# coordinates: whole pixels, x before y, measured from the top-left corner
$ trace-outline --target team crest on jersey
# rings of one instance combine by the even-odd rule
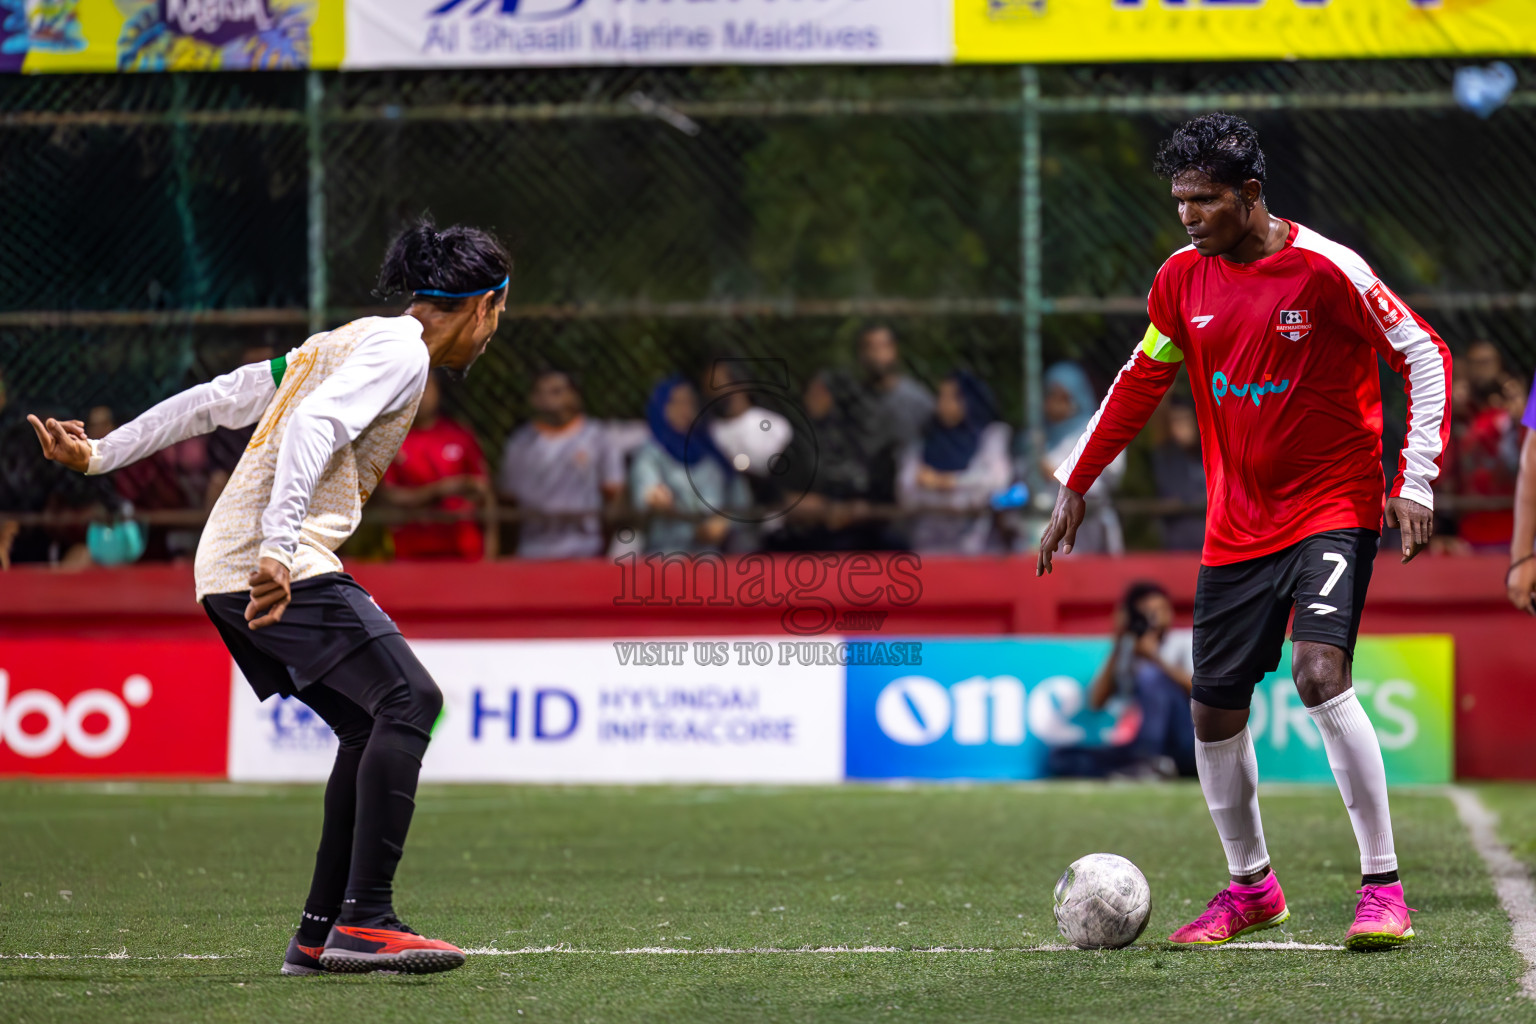
[[[1299,342],[1311,333],[1312,327],[1308,310],[1281,310],[1279,314],[1279,323],[1275,330],[1284,338],[1293,342]]]
[[[1380,281],[1376,280],[1364,294],[1365,301],[1383,331],[1389,331],[1394,328],[1406,318],[1406,312],[1394,294]]]

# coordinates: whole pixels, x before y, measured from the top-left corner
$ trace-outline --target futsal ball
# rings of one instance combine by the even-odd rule
[[[1125,947],[1135,941],[1146,927],[1150,912],[1150,888],[1142,872],[1128,859],[1113,854],[1095,853],[1079,859],[1069,866],[1056,885],[1054,895],[1054,911],[1060,933],[1070,944],[1083,949],[1109,949]]]

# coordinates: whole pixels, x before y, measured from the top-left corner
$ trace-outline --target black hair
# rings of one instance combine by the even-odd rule
[[[1163,178],[1176,179],[1189,172],[1199,172],[1215,183],[1239,190],[1245,181],[1253,178],[1263,184],[1265,180],[1265,158],[1255,129],[1242,118],[1227,113],[1211,113],[1188,120],[1159,146],[1153,166],[1154,172]]]
[[[428,302],[445,311],[457,310],[467,299],[473,301],[486,291],[502,292],[501,282],[512,274],[513,261],[505,246],[491,234],[478,228],[456,225],[439,230],[429,215],[425,215],[399,233],[390,244],[382,265],[375,294],[382,298],[401,292],[413,292],[413,301]],[[425,290],[451,293],[447,296],[419,294]],[[477,293],[465,296],[457,293]]]
[[[900,339],[899,334],[890,323],[882,320],[869,320],[862,323],[855,337],[857,343],[861,343],[868,335],[881,331],[889,333],[893,339],[899,343]]]
[[[1168,593],[1162,585],[1149,581],[1137,581],[1130,585],[1124,595],[1122,601],[1128,629],[1135,635],[1139,636],[1150,630],[1151,625],[1137,606],[1148,596],[1159,595],[1168,598]]]
[[[577,374],[573,371],[557,365],[545,363],[535,367],[530,379],[535,386],[546,377],[557,376],[564,377],[567,383],[579,396],[582,392],[581,384]]]

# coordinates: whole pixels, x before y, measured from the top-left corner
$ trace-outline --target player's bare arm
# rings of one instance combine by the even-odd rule
[[[279,622],[291,601],[290,573],[288,568],[276,559],[265,557],[259,559],[258,568],[250,574],[251,598],[244,615],[252,630],[259,629]]]
[[[1387,500],[1384,517],[1386,526],[1399,529],[1401,533],[1402,562],[1406,564],[1428,545],[1433,532],[1433,511],[1422,504],[1398,495]]]
[[[1064,554],[1069,554],[1075,542],[1077,531],[1085,518],[1086,506],[1084,497],[1063,484],[1059,489],[1057,499],[1050,522],[1042,535],[1036,568],[1036,577],[1051,573],[1053,566],[1053,555],[1058,549]]]
[[[1510,550],[1510,565],[1505,578],[1507,595],[1514,607],[1536,616],[1536,553],[1536,495],[1536,429],[1527,432],[1522,445],[1516,488],[1513,529]]]
[[[82,421],[61,421],[51,418],[44,420],[29,414],[27,418],[36,433],[45,458],[82,473],[87,471],[92,453],[92,448],[85,434]]]

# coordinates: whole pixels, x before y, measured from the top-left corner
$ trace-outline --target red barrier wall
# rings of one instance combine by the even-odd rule
[[[825,631],[896,634],[1104,633],[1110,628],[1112,608],[1129,581],[1158,580],[1172,593],[1183,624],[1191,615],[1198,561],[1190,555],[1141,555],[1116,559],[1089,557],[1059,560],[1055,574],[1035,580],[1032,559],[845,555],[752,557],[669,563],[658,583],[654,563],[566,562],[427,563],[354,566],[353,572],[410,636],[456,638],[759,634]],[[1536,669],[1531,666],[1536,622],[1512,609],[1502,596],[1503,557],[1425,558],[1405,567],[1389,556],[1377,562],[1362,630],[1377,633],[1451,633],[1456,639],[1458,776],[1472,778],[1536,778]],[[194,599],[190,566],[174,565],[64,573],[22,568],[0,575],[0,644],[8,637],[132,637],[140,639],[208,638],[210,629]],[[682,586],[685,567],[696,585],[692,594]],[[786,626],[786,607],[796,610]]]

